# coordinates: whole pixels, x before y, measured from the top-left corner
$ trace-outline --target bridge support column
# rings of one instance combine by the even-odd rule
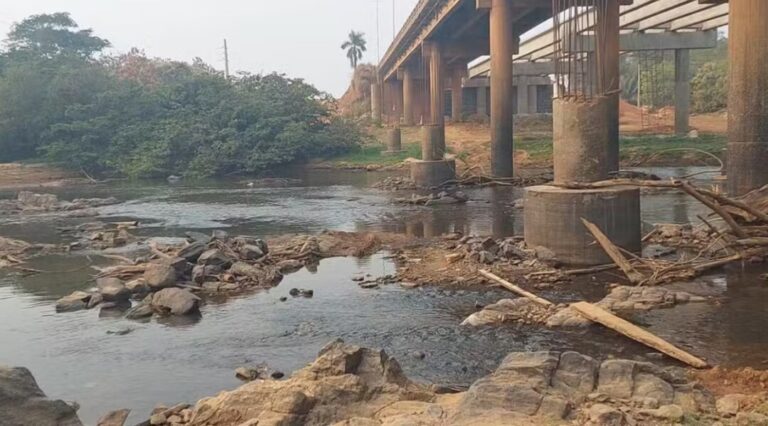
[[[728,108],[728,188],[730,195],[741,195],[768,183],[768,167],[764,167],[768,159],[768,72],[768,27],[765,23],[768,18],[768,2],[764,0],[732,0],[730,4],[729,19],[729,51],[730,73]]]
[[[391,99],[391,110],[387,112],[391,115],[391,122],[394,126],[399,127],[401,122],[403,107],[403,96],[402,83],[398,80],[395,79],[387,83],[389,87],[389,95]]]
[[[374,123],[379,124],[382,122],[382,91],[380,83],[371,83],[371,118]]]
[[[423,126],[422,133],[422,161],[411,162],[411,177],[417,186],[429,187],[436,186],[455,178],[455,161],[451,159],[445,160],[446,145],[445,140],[444,111],[444,65],[442,51],[440,44],[433,41],[423,43],[423,55],[428,58],[429,73],[429,104],[430,108],[429,123]]]
[[[619,0],[596,0],[597,18],[594,93],[591,97],[579,94],[577,87],[566,88],[553,103],[554,169],[556,183],[581,182],[593,182],[609,178],[611,172],[618,170],[619,7]],[[543,246],[552,250],[562,262],[578,265],[593,265],[605,263],[608,259],[582,224],[582,218],[596,224],[613,243],[629,251],[638,252],[641,246],[640,194],[637,188],[617,187],[587,190],[575,190],[552,186],[527,187],[525,201],[525,240],[531,246]],[[581,77],[559,70],[573,80]]]
[[[402,88],[403,92],[402,96],[403,100],[403,124],[406,126],[414,126],[414,106],[417,101],[416,90],[413,72],[410,68],[405,68],[403,71]]]
[[[482,86],[477,88],[476,101],[476,114],[481,117],[486,118],[488,117],[487,104],[488,103],[487,96],[487,87]]]
[[[513,5],[514,1],[510,0],[492,0],[490,11],[490,68],[491,104],[490,117],[491,139],[491,174],[496,177],[512,177],[514,169],[513,162],[513,56],[516,50],[517,38],[514,33],[512,24],[515,20]]]
[[[689,124],[691,91],[690,80],[690,50],[686,49],[677,49],[675,52],[675,134],[682,135],[689,133]]]
[[[466,66],[462,66],[454,69],[451,76],[451,95],[452,111],[451,122],[456,123],[463,121],[463,86],[462,88],[463,79],[466,75],[467,71]]]

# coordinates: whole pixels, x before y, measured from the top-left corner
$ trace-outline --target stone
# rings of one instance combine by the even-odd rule
[[[258,246],[254,245],[242,245],[238,250],[239,254],[246,260],[251,260],[251,261],[260,259],[266,255]]]
[[[196,242],[204,244],[209,244],[212,239],[212,237],[202,233],[193,231],[189,231],[184,233],[187,237],[187,238],[190,243],[196,243]]]
[[[104,300],[109,302],[124,301],[129,299],[131,294],[130,290],[127,289],[122,280],[115,278],[100,278],[96,280],[96,285]]]
[[[658,401],[661,405],[670,404],[674,399],[674,390],[672,386],[661,378],[651,374],[640,373],[635,376],[633,391],[632,395],[635,397],[646,398],[652,398]]]
[[[199,265],[212,266],[217,266],[226,269],[232,264],[232,260],[224,254],[221,250],[215,249],[211,249],[206,251],[199,257],[197,262]]]
[[[122,409],[113,411],[105,415],[98,420],[97,426],[124,426],[125,423],[129,415],[131,410],[127,409]]]
[[[768,426],[768,416],[758,413],[739,412],[735,418],[735,425],[740,426]]]
[[[636,363],[628,360],[607,360],[600,365],[599,374],[598,392],[605,394],[612,398],[623,399],[627,399],[631,397],[634,389],[634,379],[636,367]]]
[[[150,317],[155,313],[150,303],[145,302],[137,305],[133,307],[126,312],[126,318],[134,320],[139,319]]]
[[[281,261],[277,263],[277,268],[280,272],[284,274],[298,271],[304,267],[304,265],[302,261],[291,259]]]
[[[87,304],[87,309],[93,309],[104,301],[104,296],[100,293],[96,293],[92,294]]]
[[[574,352],[566,352],[561,355],[557,370],[555,372],[552,379],[552,386],[565,394],[578,399],[582,399],[594,391],[597,381],[597,373],[598,365],[597,361],[590,357]]]
[[[142,277],[125,283],[125,287],[133,294],[142,294],[150,292],[150,288]]]
[[[672,422],[679,422],[683,420],[684,415],[684,411],[680,406],[676,405],[664,405],[654,410],[644,410],[643,413],[648,414],[654,417]]]
[[[218,240],[221,241],[225,241],[229,238],[229,234],[227,231],[221,230],[216,230],[212,231],[212,239]]]
[[[17,201],[22,205],[22,208],[29,209],[49,210],[53,210],[59,203],[57,196],[52,194],[39,194],[28,191],[20,191],[17,197]]]
[[[262,373],[258,370],[260,369],[244,367],[240,367],[235,370],[235,377],[243,381],[252,381],[258,379]]]
[[[565,399],[557,396],[549,395],[543,398],[541,403],[537,412],[538,416],[550,418],[558,420],[563,419],[567,416],[571,408],[570,403]]]
[[[149,422],[151,426],[161,426],[166,424],[167,420],[166,416],[162,413],[156,413],[158,414],[153,414],[150,418]]]
[[[163,263],[151,263],[148,264],[143,276],[144,280],[150,289],[154,291],[174,286],[177,280],[177,274],[175,269],[170,265]]]
[[[217,275],[221,274],[223,270],[221,266],[215,265],[208,266],[202,265],[195,265],[192,270],[191,277],[193,282],[197,284],[201,284],[205,283],[209,281],[214,281],[218,280]]]
[[[313,408],[316,402],[314,399],[308,396],[303,392],[288,388],[276,394],[271,405],[271,410],[279,413],[305,415]]]
[[[177,255],[185,259],[189,262],[196,263],[201,255],[207,250],[207,243],[195,242],[183,248],[179,251]]]
[[[76,414],[76,408],[60,400],[51,400],[47,398],[36,382],[30,371],[25,368],[16,368],[0,367],[0,424],[12,426],[32,425],[39,426],[78,426],[82,425]]]
[[[165,259],[162,262],[172,267],[176,272],[178,276],[182,276],[186,275],[191,272],[192,268],[194,265],[188,262],[185,258],[181,257],[177,257],[173,258]]]
[[[623,426],[625,423],[624,414],[620,411],[608,405],[602,404],[596,404],[591,407],[590,408],[588,413],[590,421],[597,426]]]
[[[732,416],[736,414],[740,411],[742,407],[748,399],[747,395],[741,394],[729,394],[724,396],[716,401],[716,409],[719,414],[726,416]]]
[[[81,291],[76,291],[71,294],[60,299],[56,303],[56,312],[73,312],[86,309],[91,296],[91,294]]]
[[[184,315],[193,314],[199,312],[199,304],[201,299],[187,290],[175,288],[166,288],[154,294],[151,303],[152,307],[156,310],[168,312],[174,315]]]

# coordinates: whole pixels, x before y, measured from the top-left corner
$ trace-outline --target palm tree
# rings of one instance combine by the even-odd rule
[[[350,61],[350,65],[354,70],[366,49],[365,33],[352,31],[349,34],[349,39],[342,44],[341,49],[346,50],[347,54],[346,55]]]

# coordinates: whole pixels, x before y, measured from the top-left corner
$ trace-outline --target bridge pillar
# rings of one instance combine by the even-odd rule
[[[768,169],[765,165],[768,160],[768,84],[768,27],[765,23],[768,18],[768,0],[732,0],[730,4],[729,19],[729,59],[730,67],[728,109],[728,188],[730,195],[741,195],[768,183]]]
[[[445,158],[446,147],[445,140],[444,111],[444,70],[445,66],[441,47],[439,43],[432,41],[423,42],[423,52],[428,61],[429,89],[428,93],[429,101],[429,123],[423,126],[422,133],[422,161],[411,162],[411,177],[417,186],[429,187],[436,186],[455,178],[455,160]]]
[[[394,126],[399,127],[401,120],[403,108],[403,96],[402,84],[399,80],[395,79],[388,82],[388,90],[391,101],[390,109],[388,112],[391,116],[391,121]]]
[[[689,123],[691,91],[690,80],[690,50],[686,49],[675,49],[675,134],[682,135],[689,133]]]
[[[382,120],[382,91],[380,83],[371,83],[371,118],[374,123],[380,124]]]
[[[587,84],[571,70],[556,70],[558,77],[566,76],[567,82],[574,81],[575,85],[566,85],[553,103],[554,177],[555,183],[592,182],[607,179],[619,166],[618,138],[619,40],[619,0],[596,0],[596,42],[594,59],[595,67],[594,79]],[[611,241],[628,251],[639,252],[641,245],[640,195],[638,188],[617,187],[582,190],[564,188],[557,186],[538,186],[527,188],[525,202],[525,241],[531,246],[543,246],[552,250],[561,261],[576,265],[594,265],[604,263],[609,259],[585,228],[582,219],[595,223]],[[578,58],[564,56],[563,61],[574,61]],[[591,88],[586,92],[582,92],[585,86]]]
[[[487,104],[488,100],[487,99],[487,87],[483,86],[477,88],[476,101],[476,114],[481,117],[486,118],[488,117]]]
[[[466,76],[467,72],[466,66],[463,65],[454,69],[451,76],[451,95],[452,111],[451,122],[456,123],[463,121],[463,96],[462,79]]]
[[[513,57],[517,44],[517,37],[514,33],[512,24],[516,18],[513,7],[514,0],[492,0],[490,10],[490,72],[492,76],[490,80],[491,92],[490,124],[491,132],[491,174],[496,177],[508,178],[513,176],[513,94]]]
[[[406,126],[414,126],[414,106],[417,101],[415,84],[413,72],[411,68],[404,68],[402,75],[402,88],[403,92],[402,96],[403,102],[403,124]]]

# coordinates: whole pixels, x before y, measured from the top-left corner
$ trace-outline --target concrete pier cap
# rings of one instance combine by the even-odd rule
[[[581,221],[582,218],[594,223],[616,245],[630,252],[639,253],[641,249],[641,226],[640,193],[639,188],[619,186],[595,189],[569,189],[547,185],[526,187],[524,217],[525,241],[530,247],[542,246],[552,250],[560,261],[568,265],[590,266],[613,263]]]
[[[455,159],[444,159],[440,160],[421,160],[410,162],[410,175],[415,184],[420,187],[433,187],[438,186],[450,180],[455,179],[456,175]]]

